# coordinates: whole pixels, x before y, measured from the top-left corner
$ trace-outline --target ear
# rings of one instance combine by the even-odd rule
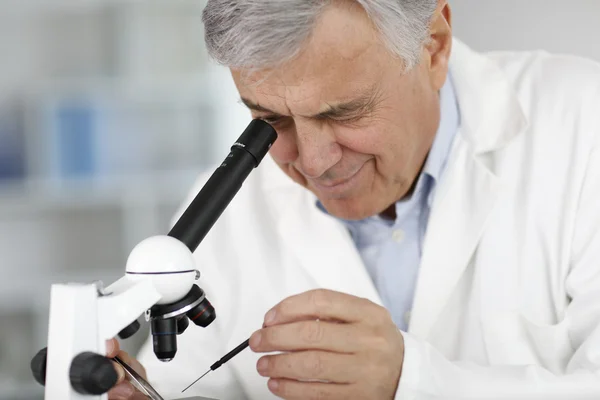
[[[439,0],[438,6],[431,21],[429,41],[425,47],[425,53],[430,80],[433,89],[437,91],[441,89],[445,81],[447,76],[452,45],[452,16],[450,7],[447,0]]]

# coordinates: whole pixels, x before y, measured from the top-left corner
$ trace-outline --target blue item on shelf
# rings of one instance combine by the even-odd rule
[[[3,113],[0,117],[0,180],[11,180],[24,178],[25,170],[24,149],[22,131],[18,122],[17,118],[14,114],[10,115]]]
[[[95,174],[96,166],[96,145],[95,140],[96,122],[96,114],[94,108],[83,103],[77,104],[62,104],[56,111],[56,130],[55,143],[58,158],[56,168],[57,166],[59,176],[68,178],[73,177],[87,177]]]

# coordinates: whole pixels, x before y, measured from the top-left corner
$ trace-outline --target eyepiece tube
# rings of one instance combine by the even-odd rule
[[[233,145],[229,154],[213,174],[172,229],[168,235],[181,241],[193,252],[198,246],[237,193],[245,180],[253,169],[258,166],[278,136],[274,129],[264,121],[256,119],[252,121],[240,137]]]

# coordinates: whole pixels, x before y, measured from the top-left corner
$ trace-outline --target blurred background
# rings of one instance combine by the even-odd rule
[[[103,280],[108,285],[122,275],[126,258],[133,246],[146,237],[167,232],[170,219],[199,173],[222,160],[249,120],[249,114],[238,104],[235,90],[226,71],[210,62],[205,54],[201,21],[203,0],[0,0],[0,274],[0,400],[42,399],[43,389],[32,380],[28,361],[46,343],[49,291],[52,282]],[[456,36],[478,50],[540,49],[589,57],[600,61],[600,48],[594,39],[600,36],[600,0],[452,0]],[[124,346],[134,353],[145,336],[141,334]]]

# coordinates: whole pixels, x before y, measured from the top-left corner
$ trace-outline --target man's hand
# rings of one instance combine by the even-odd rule
[[[121,366],[114,362],[119,378],[117,385],[110,390],[108,394],[108,400],[147,400],[148,397],[135,389],[128,380],[125,379],[125,372]],[[143,366],[138,361],[134,359],[128,354],[120,349],[119,342],[115,339],[107,341],[107,357],[112,358],[118,355],[121,359],[132,367],[141,375],[146,379],[146,372]]]
[[[284,352],[280,354],[264,356],[257,362],[257,369],[260,375],[271,378],[268,382],[269,389],[276,395],[285,399],[368,399],[389,400],[394,398],[401,373],[404,355],[404,343],[402,335],[393,322],[387,310],[365,299],[327,290],[314,290],[285,299],[266,314],[263,328],[250,337],[250,348],[256,352]]]

